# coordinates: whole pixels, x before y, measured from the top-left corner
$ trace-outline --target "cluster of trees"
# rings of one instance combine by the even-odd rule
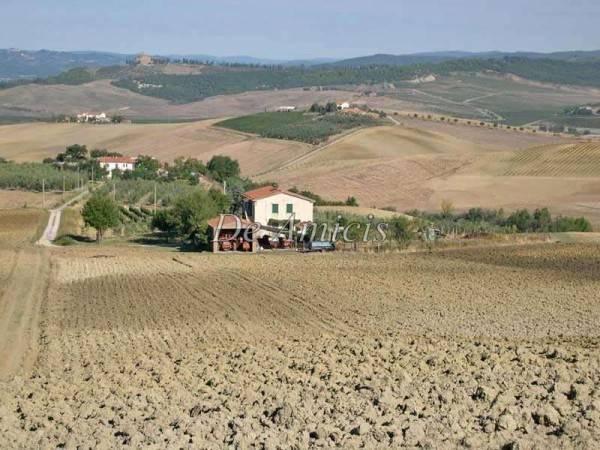
[[[89,151],[86,145],[75,144],[67,147],[65,151],[57,154],[56,158],[44,158],[43,163],[48,165],[52,165],[64,171],[75,171],[85,174],[91,178],[92,172],[95,179],[100,179],[108,174],[98,163],[97,159],[103,156],[123,156],[119,153],[115,152],[110,152],[104,149],[96,149]]]
[[[464,213],[455,213],[451,203],[443,202],[441,213],[430,213],[414,210],[406,213],[432,224],[444,232],[456,231],[462,233],[506,233],[551,232],[589,232],[593,230],[589,221],[582,217],[577,218],[562,216],[553,217],[548,208],[540,208],[531,212],[526,209],[521,209],[506,215],[503,209],[495,209],[473,208]]]
[[[162,231],[169,237],[177,236],[190,241],[196,246],[201,246],[208,243],[208,228],[207,221],[218,214],[228,212],[230,208],[230,202],[227,196],[216,190],[207,191],[198,188],[191,192],[183,195],[176,199],[171,207],[162,209],[156,212],[152,219],[152,228]],[[107,230],[118,227],[120,223],[120,208],[116,201],[106,194],[97,192],[86,203],[82,211],[82,215],[85,225],[95,229],[97,242],[101,241]]]
[[[79,174],[74,171],[66,170],[62,171],[55,167],[50,165],[39,163],[16,163],[3,160],[0,163],[0,188],[5,189],[17,189],[42,192],[42,189],[48,190],[72,190],[84,184],[85,182],[85,174]]]
[[[391,218],[383,220],[375,218],[370,218],[363,215],[350,214],[328,211],[316,213],[315,218],[316,225],[308,231],[307,235],[311,235],[314,231],[316,237],[320,238],[323,231],[323,225],[326,224],[329,235],[324,237],[331,240],[333,231],[337,228],[339,231],[337,236],[338,240],[347,238],[352,241],[359,242],[365,240],[375,242],[384,240],[379,230],[384,229],[386,240],[395,242],[403,247],[418,236],[418,224],[403,216],[395,216]],[[379,224],[385,224],[382,229]]]
[[[322,105],[318,103],[313,103],[308,111],[312,113],[324,114],[329,113],[333,113],[337,111],[337,104],[334,102],[329,102],[324,105]]]

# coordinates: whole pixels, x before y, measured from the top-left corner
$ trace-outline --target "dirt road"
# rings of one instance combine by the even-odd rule
[[[39,333],[40,307],[46,291],[49,273],[49,263],[48,250],[41,248],[27,248],[15,250],[14,263],[4,293],[0,301],[0,380],[6,380],[21,372],[31,369],[36,359]]]
[[[86,189],[59,207],[55,209],[50,210],[48,224],[38,242],[38,245],[45,246],[52,246],[52,242],[56,239],[60,224],[62,212],[68,206],[75,203],[88,194],[88,190]]]

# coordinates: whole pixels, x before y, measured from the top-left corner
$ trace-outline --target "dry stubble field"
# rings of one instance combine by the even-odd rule
[[[439,448],[594,448],[600,444],[600,373],[599,324],[600,246],[547,244],[486,249],[456,250],[430,254],[237,255],[217,256],[141,249],[100,247],[51,249],[47,291],[41,305],[35,365],[0,384],[0,448],[39,448],[74,447],[221,448],[225,446],[279,448],[337,445],[346,448],[415,446]]]

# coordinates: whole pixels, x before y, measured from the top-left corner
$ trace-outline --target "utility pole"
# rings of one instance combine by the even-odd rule
[[[42,208],[45,208],[45,179],[43,179],[42,182],[42,189],[43,193],[42,202]]]
[[[156,214],[157,208],[157,185],[155,181],[154,183],[154,214]]]
[[[65,188],[65,175],[63,172],[63,182],[62,195],[62,199],[64,202]]]

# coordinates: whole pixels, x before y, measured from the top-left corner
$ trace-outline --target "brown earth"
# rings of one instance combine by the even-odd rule
[[[418,447],[449,448],[593,448],[600,443],[600,357],[598,327],[600,308],[596,299],[600,283],[600,245],[545,244],[513,247],[446,251],[429,254],[233,255],[219,256],[124,248],[94,247],[49,250],[51,262],[47,294],[42,298],[37,355],[34,366],[24,365],[0,385],[0,448],[111,447],[194,448],[339,446],[345,448]],[[13,275],[2,286],[24,283]]]

